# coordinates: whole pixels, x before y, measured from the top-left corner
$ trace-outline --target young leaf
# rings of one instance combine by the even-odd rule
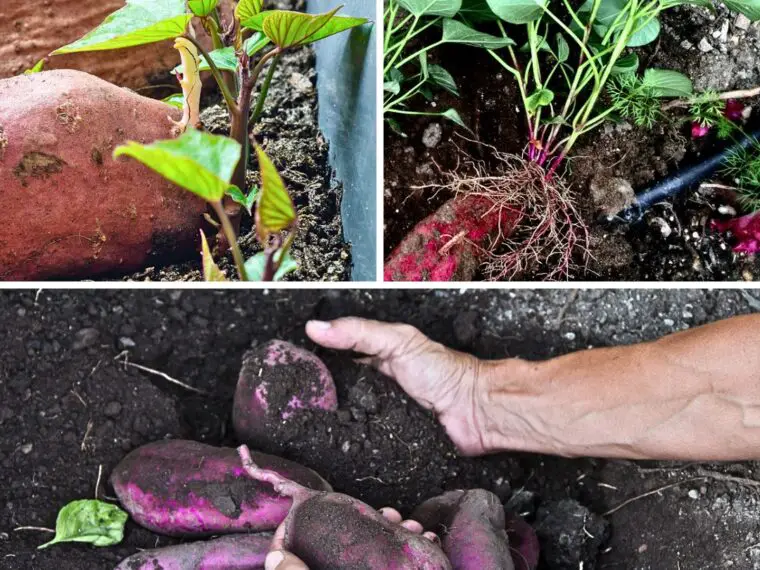
[[[400,93],[401,87],[398,81],[386,81],[383,85],[384,91],[390,93],[394,95],[398,95]]]
[[[508,45],[514,45],[514,42],[508,38],[499,37],[477,31],[456,20],[449,19],[445,19],[443,23],[443,31],[442,42],[459,43],[476,47],[480,47],[488,49],[495,49],[504,47]]]
[[[41,59],[31,68],[24,71],[24,75],[29,75],[41,72],[43,69],[45,63],[45,59]]]
[[[261,12],[263,8],[263,0],[240,0],[235,9],[235,17],[240,22],[244,22],[252,18]]]
[[[562,34],[557,33],[557,59],[559,63],[563,63],[569,58],[570,50],[569,46],[566,40]]]
[[[431,64],[429,67],[429,76],[431,81],[442,88],[456,96],[460,96],[458,90],[454,77],[445,69],[439,65]]]
[[[204,231],[200,230],[202,246],[202,263],[203,277],[205,282],[223,282],[227,281],[226,277],[213,259]]]
[[[458,112],[452,108],[451,108],[440,114],[444,117],[448,119],[458,125],[468,130],[470,130],[462,119]]]
[[[187,13],[185,0],[126,0],[126,5],[106,18],[97,28],[76,41],[54,51],[52,55],[77,52],[105,50],[122,48],[152,43],[174,38],[183,35],[193,15]]]
[[[296,220],[295,208],[282,179],[273,163],[260,147],[256,145],[256,150],[259,162],[262,183],[258,198],[256,213],[256,226],[260,242],[265,243],[269,235],[291,227]]]
[[[462,0],[398,0],[399,5],[412,14],[418,17],[425,16],[440,16],[449,18],[453,18],[459,11],[462,5]]]
[[[256,186],[252,187],[247,197],[236,185],[231,185],[227,190],[227,195],[231,197],[235,202],[241,204],[247,211],[250,216],[252,213],[252,209],[257,197],[259,190]]]
[[[241,147],[239,143],[227,137],[208,134],[189,127],[182,136],[176,139],[161,140],[145,146],[132,140],[114,150],[114,157],[125,155],[133,157],[172,182],[210,202],[220,201],[230,185],[230,179],[241,156]]]
[[[554,94],[550,89],[543,88],[530,95],[526,100],[526,110],[532,115],[541,107],[549,105],[554,100]]]
[[[329,12],[316,15],[284,10],[277,10],[266,13],[262,26],[262,31],[274,44],[281,48],[294,47],[312,41],[313,36],[330,21],[340,8],[338,7]]]
[[[245,262],[245,271],[249,281],[258,282],[262,282],[264,275],[267,261],[269,256],[266,252],[259,252]],[[278,250],[274,255],[274,259],[275,263],[279,262],[279,266],[274,275],[273,281],[280,281],[289,273],[293,272],[298,268],[298,264],[288,251],[284,252],[284,258],[282,250]]]
[[[653,95],[657,97],[669,97],[678,98],[691,96],[693,92],[693,86],[691,80],[686,76],[676,71],[670,70],[650,68],[645,71],[642,81],[642,85],[651,89]]]
[[[188,0],[188,6],[193,13],[197,16],[201,17],[205,17],[209,15],[216,7],[219,1],[220,0]]]
[[[627,44],[628,47],[638,47],[646,45],[654,41],[659,35],[661,27],[659,20],[657,18],[653,18],[645,23],[641,24],[631,36]]]
[[[630,53],[625,56],[621,57],[616,61],[611,70],[611,76],[615,76],[627,73],[634,73],[637,71],[639,64],[639,60],[638,55],[634,53]]]
[[[129,515],[117,506],[97,500],[76,500],[64,506],[58,513],[56,524],[56,533],[54,539],[38,547],[40,549],[62,542],[85,542],[100,547],[117,544],[123,540],[124,527]]]
[[[183,93],[177,93],[164,98],[162,101],[177,108],[182,109],[184,108],[185,101]]]
[[[548,4],[549,0],[487,0],[488,4],[493,12],[500,18],[510,23],[517,24],[525,24],[531,22],[540,18]]]
[[[760,20],[760,0],[724,0],[724,4],[732,11],[740,12],[752,21],[756,21]]]
[[[364,18],[359,18],[344,16],[337,16],[333,15],[324,25],[298,45],[304,45],[318,41],[351,28],[365,24],[369,21]],[[284,11],[264,11],[243,23],[244,27],[257,31],[264,31],[264,23],[270,16]],[[293,12],[287,12],[291,14],[299,14],[307,17],[314,18],[315,16]]]
[[[211,51],[209,55],[219,70],[226,71],[237,71],[238,61],[234,47],[230,46]],[[270,43],[269,39],[260,32],[256,32],[250,37],[246,39],[243,45],[246,52],[249,56],[253,56]],[[200,71],[208,71],[211,69],[204,55],[201,59],[198,69]],[[180,64],[171,71],[175,74],[184,74],[184,67]]]

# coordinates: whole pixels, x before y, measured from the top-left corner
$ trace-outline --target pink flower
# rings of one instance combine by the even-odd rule
[[[731,232],[736,242],[733,250],[738,253],[760,253],[760,211],[755,213],[732,219],[723,221],[719,220],[711,220],[711,228],[719,232]]]
[[[705,136],[709,131],[710,127],[707,125],[703,125],[696,121],[692,123],[691,134],[692,138],[700,138]]]
[[[732,121],[738,121],[743,118],[744,106],[740,101],[733,99],[728,99],[725,104],[724,112],[724,116],[728,119]]]

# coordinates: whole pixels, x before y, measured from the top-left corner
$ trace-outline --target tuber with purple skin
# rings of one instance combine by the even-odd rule
[[[129,453],[116,467],[111,476],[111,482],[122,505],[139,525],[159,533],[173,536],[194,537],[221,534],[272,531],[284,520],[291,507],[291,500],[273,491],[270,486],[251,479],[242,468],[235,448],[218,448],[193,441],[179,440],[168,440],[145,445]],[[268,469],[317,491],[328,491],[332,488],[316,473],[293,462],[276,457],[254,452],[255,460]]]
[[[451,566],[443,551],[429,539],[391,522],[367,504],[343,494],[312,490],[292,481],[273,471],[260,467],[251,456],[247,446],[243,445],[238,450],[243,467],[252,479],[272,485],[276,493],[292,498],[293,505],[285,520],[275,533],[271,548],[275,550],[287,550],[300,558],[312,570],[452,570]]]
[[[727,220],[712,220],[711,225],[712,229],[723,233],[732,232],[735,242],[733,250],[738,253],[744,253],[751,254],[760,253],[760,211],[755,213]]]
[[[274,340],[249,351],[245,354],[235,393],[233,407],[233,425],[238,439],[256,447],[264,448],[271,445],[271,437],[275,426],[296,415],[303,409],[314,409],[328,411],[337,411],[337,395],[333,378],[324,363],[311,352],[282,340]]]
[[[201,541],[139,552],[122,561],[114,570],[263,570],[271,539],[271,535],[246,535],[242,534],[205,541]]]

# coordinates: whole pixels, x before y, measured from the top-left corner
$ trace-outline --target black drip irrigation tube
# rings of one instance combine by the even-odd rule
[[[615,214],[606,218],[607,222],[615,224],[632,224],[641,220],[644,214],[651,206],[668,198],[673,197],[691,187],[713,173],[733,154],[758,143],[760,139],[760,129],[749,135],[739,142],[703,161],[673,174],[658,182],[653,186],[635,196],[635,203]]]

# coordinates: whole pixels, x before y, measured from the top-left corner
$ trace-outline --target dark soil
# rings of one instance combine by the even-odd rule
[[[586,224],[590,227],[590,263],[573,272],[570,279],[593,280],[757,280],[760,276],[760,260],[732,253],[728,239],[709,230],[708,219],[720,216],[717,208],[727,205],[735,207],[735,196],[712,193],[708,190],[692,189],[678,198],[655,206],[639,224],[614,228],[599,223],[597,209],[590,196],[589,185],[594,176],[623,178],[639,191],[672,172],[712,154],[724,144],[712,137],[694,144],[689,137],[689,126],[675,120],[649,130],[622,123],[617,125],[609,123],[576,144],[567,174]],[[463,153],[492,162],[486,147],[461,139],[460,134],[507,152],[520,154],[526,144],[524,122],[516,106],[520,96],[510,75],[485,51],[473,48],[444,46],[434,51],[433,58],[442,63],[456,79],[462,96],[458,99],[448,94],[436,94],[432,105],[418,99],[415,110],[441,111],[454,106],[476,137],[445,121],[421,117],[398,120],[407,139],[385,128],[385,255],[389,254],[413,226],[452,196],[429,189],[415,191],[412,187],[443,182],[440,171],[455,170]],[[757,64],[760,29],[755,23],[745,31],[735,27],[735,15],[720,7],[715,15],[698,8],[686,6],[666,11],[659,41],[638,51],[643,65],[679,70],[692,77],[696,88],[724,91],[760,85],[760,69]],[[431,149],[421,144],[424,131],[437,121],[443,129],[443,141]],[[703,37],[714,47],[706,53],[697,46]],[[528,279],[545,272],[538,268],[521,277]],[[758,122],[750,118],[750,127]]]
[[[307,319],[357,315],[409,322],[444,344],[488,358],[515,356],[542,358],[588,347],[639,342],[716,319],[760,309],[760,300],[742,291],[445,291],[427,292],[383,291],[111,291],[12,291],[0,294],[0,427],[0,565],[7,570],[109,568],[138,549],[176,543],[129,523],[123,545],[98,549],[83,545],[62,545],[38,552],[35,547],[50,538],[46,532],[15,529],[20,526],[54,526],[57,510],[71,500],[93,496],[100,465],[104,481],[125,453],[143,444],[168,437],[235,445],[230,426],[231,400],[244,352],[275,337],[313,348],[302,330]],[[459,458],[433,417],[411,402],[392,382],[369,368],[354,363],[350,354],[316,349],[336,379],[340,410],[334,414],[314,414],[279,434],[269,449],[318,470],[337,490],[353,494],[375,506],[396,505],[406,514],[422,500],[448,489],[482,487],[492,491],[539,527],[546,569],[624,568],[628,570],[671,569],[760,568],[755,462],[722,465],[683,465],[561,458],[524,454],[503,454],[482,458]],[[212,394],[202,397],[124,364],[126,357]],[[632,497],[666,484],[690,480],[660,493],[635,501],[608,517],[610,536],[600,514]],[[726,480],[725,474],[748,478],[747,483]],[[719,473],[692,482],[707,470]],[[604,553],[595,563],[600,543]]]

